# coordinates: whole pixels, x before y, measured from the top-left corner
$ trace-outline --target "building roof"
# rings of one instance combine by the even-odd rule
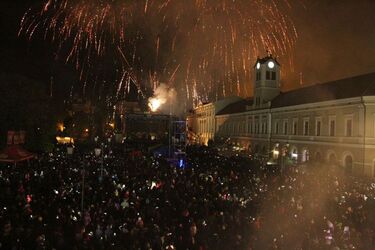
[[[375,95],[375,73],[371,73],[363,75],[357,76],[349,78],[323,83],[286,92],[281,94],[272,100],[271,108],[275,108],[289,106],[327,101],[339,99],[343,99],[371,95]]]
[[[218,111],[217,115],[222,115],[238,113],[245,112],[247,107],[253,105],[253,99],[242,99],[242,100],[232,103],[227,106],[219,112]]]

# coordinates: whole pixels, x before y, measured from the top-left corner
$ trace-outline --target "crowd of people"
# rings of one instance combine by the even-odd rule
[[[290,166],[280,171],[276,168],[271,170],[256,160],[237,157],[225,157],[206,147],[191,147],[188,152],[187,165],[183,168],[177,167],[163,158],[145,155],[126,155],[119,153],[112,153],[103,158],[91,153],[76,153],[70,156],[57,152],[42,156],[28,165],[0,166],[0,249],[192,249],[375,249],[375,184],[369,180],[345,174],[339,167],[314,164],[303,166]]]

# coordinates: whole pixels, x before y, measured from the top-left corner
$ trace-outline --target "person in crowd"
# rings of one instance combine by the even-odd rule
[[[67,157],[58,152],[42,156],[29,166],[5,166],[0,169],[0,249],[176,249],[204,250],[213,249],[374,249],[375,211],[375,184],[369,180],[347,175],[339,169],[311,166],[305,172],[296,166],[290,166],[281,173],[274,169],[270,172],[263,160],[221,156],[209,148],[193,146],[188,149],[187,167],[183,168],[176,167],[165,159],[147,155],[127,156],[113,152],[103,159],[90,153],[78,153]]]

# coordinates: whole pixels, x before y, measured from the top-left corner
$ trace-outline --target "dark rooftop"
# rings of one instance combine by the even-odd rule
[[[362,75],[330,82],[317,84],[312,86],[302,88],[283,93],[276,97],[272,102],[271,108],[275,108],[289,106],[311,103],[356,97],[364,96],[369,95],[375,95],[375,73],[371,73]]]
[[[247,106],[252,106],[253,104],[253,99],[245,99],[237,102],[232,103],[225,107],[224,109],[217,113],[217,115],[222,115],[238,113],[245,112]]]

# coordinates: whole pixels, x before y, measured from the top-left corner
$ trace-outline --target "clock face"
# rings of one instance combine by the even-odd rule
[[[272,69],[276,66],[275,65],[273,61],[269,61],[271,62],[268,62],[268,66],[271,70]]]
[[[260,69],[260,63],[258,62],[256,66],[257,69]]]

